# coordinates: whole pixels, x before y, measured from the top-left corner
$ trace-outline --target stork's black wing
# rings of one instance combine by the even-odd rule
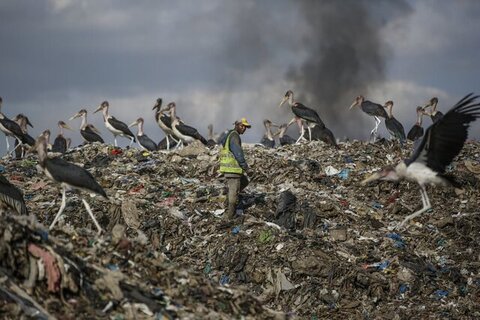
[[[387,128],[387,129],[392,136],[398,139],[402,142],[404,142],[406,138],[405,135],[404,127],[403,126],[396,118],[392,117],[393,118],[388,118],[385,120],[385,124]]]
[[[16,137],[17,137],[20,139],[22,138],[24,134],[20,126],[14,121],[5,117],[6,118],[0,119],[0,121],[1,125],[10,132]]]
[[[74,164],[68,162],[60,158],[54,158],[45,160],[45,167],[47,171],[51,174],[55,181],[59,182],[63,182],[77,188],[86,189],[103,196],[107,197],[106,193],[101,186],[97,183],[95,179],[90,172],[85,169]]]
[[[419,125],[415,124],[410,130],[407,135],[407,139],[414,141],[421,137],[424,133],[424,128]]]
[[[326,127],[322,128],[318,126],[314,126],[311,130],[312,135],[311,136],[311,140],[319,140],[324,142],[329,145],[331,145],[338,149],[338,144],[337,146],[336,140],[332,132]]]
[[[156,151],[158,148],[157,144],[153,141],[146,135],[140,135],[142,136],[137,136],[138,141],[141,146],[150,151]]]
[[[367,101],[363,101],[361,105],[361,109],[366,113],[371,116],[374,116],[386,118],[388,117],[387,113],[385,109],[382,105],[366,100]]]
[[[440,119],[428,128],[421,142],[416,149],[412,157],[407,160],[407,164],[417,161],[425,164],[430,168],[439,173],[444,173],[445,169],[460,152],[468,136],[468,130],[470,123],[480,117],[480,103],[476,103],[476,99],[480,96],[475,96],[471,93],[463,98]]]
[[[302,104],[297,102],[292,107],[292,112],[298,117],[305,120],[316,124],[323,128],[325,125],[321,119],[316,111],[310,108],[309,108]]]
[[[279,138],[280,143],[282,146],[286,145],[295,144],[296,140],[291,137],[288,135],[284,135],[283,137]]]
[[[27,133],[24,133],[22,137],[20,137],[22,143],[30,146],[34,146],[35,142],[35,139]]]
[[[172,121],[170,116],[163,114],[162,114],[159,119],[159,121],[161,121],[166,127],[171,128],[171,125]]]
[[[121,131],[126,135],[135,138],[135,135],[134,135],[126,124],[116,119],[115,117],[111,116],[107,121],[116,129]]]
[[[198,130],[190,126],[184,124],[180,122],[180,123],[176,125],[177,130],[182,134],[188,136],[189,136],[201,141],[204,145],[207,145],[207,141],[198,131]]]
[[[65,153],[67,149],[67,142],[65,138],[63,136],[59,135],[59,137],[58,135],[54,141],[54,143],[52,146],[52,152],[56,152]]]
[[[103,138],[91,129],[92,128],[86,127],[85,129],[80,131],[81,134],[84,139],[89,142],[99,142],[104,143],[104,142]]]
[[[21,191],[13,185],[2,175],[0,175],[0,200],[16,211],[20,214],[28,215],[28,212]]]

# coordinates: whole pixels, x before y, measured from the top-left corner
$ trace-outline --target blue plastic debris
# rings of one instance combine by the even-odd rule
[[[43,230],[37,229],[35,232],[36,234],[40,236],[40,237],[43,241],[47,241],[48,239],[48,235],[49,235],[47,230]]]
[[[385,261],[378,264],[377,267],[378,270],[384,270],[389,266],[390,262],[389,260],[385,260]]]
[[[0,166],[0,173],[4,173],[5,171],[5,167],[1,165]]]
[[[236,226],[232,228],[232,233],[234,234],[238,234],[240,231],[240,227]]]
[[[222,275],[220,279],[220,285],[226,285],[228,284],[230,280],[228,275]]]
[[[159,288],[156,288],[152,289],[152,294],[156,297],[162,297],[164,294],[163,290]]]
[[[354,162],[352,158],[349,156],[345,156],[344,159],[345,163],[352,163]]]
[[[382,262],[378,262],[371,264],[367,264],[362,267],[366,269],[372,267],[373,267],[380,271],[382,271],[386,269],[390,264],[390,261],[388,260],[386,260]]]
[[[342,169],[338,174],[339,177],[344,180],[348,179],[350,170],[348,169]]]
[[[33,198],[34,195],[32,194],[24,194],[24,198],[25,200],[29,200]]]
[[[386,236],[386,237],[391,239],[394,240],[394,247],[402,249],[405,248],[406,245],[404,241],[400,235],[396,233],[388,233]]]
[[[372,207],[375,209],[379,209],[383,208],[383,205],[379,203],[374,201],[372,204]]]
[[[440,299],[447,297],[449,293],[447,290],[436,290],[434,293],[437,298]]]
[[[105,267],[108,267],[106,268],[112,271],[117,271],[119,270],[119,266],[116,264],[109,264]]]
[[[325,232],[327,232],[329,230],[329,226],[328,223],[324,222],[322,226],[322,230]]]
[[[409,288],[408,284],[401,284],[399,288],[400,293],[402,294],[406,292],[406,290],[407,292]]]

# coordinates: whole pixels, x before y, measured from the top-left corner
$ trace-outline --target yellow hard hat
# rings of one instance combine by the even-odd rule
[[[240,124],[244,125],[247,128],[251,128],[251,125],[250,125],[245,117],[242,118],[234,123],[236,124],[234,125]]]

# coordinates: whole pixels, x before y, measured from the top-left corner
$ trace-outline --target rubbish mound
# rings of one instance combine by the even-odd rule
[[[100,238],[80,199],[74,194],[68,194],[63,217],[52,231],[47,229],[60,206],[59,188],[36,170],[36,157],[31,155],[23,160],[0,162],[2,174],[22,191],[32,217],[3,213],[0,218],[0,316],[10,318],[29,317],[43,319],[57,318],[76,319],[106,318],[113,319],[252,319],[437,318],[479,318],[480,274],[479,211],[480,143],[468,142],[448,169],[462,184],[464,188],[427,188],[432,209],[412,221],[403,229],[394,229],[406,216],[421,208],[420,191],[415,183],[376,182],[366,186],[359,184],[367,175],[387,165],[393,165],[409,156],[412,144],[400,145],[381,140],[374,144],[356,141],[341,143],[339,151],[317,141],[271,149],[245,144],[246,159],[253,171],[250,183],[241,195],[236,220],[224,217],[227,193],[224,181],[218,174],[219,147],[209,149],[194,144],[175,151],[145,152],[133,149],[120,149],[94,144],[74,149],[63,156],[65,160],[81,165],[88,169],[108,194],[110,201],[95,197],[89,199],[92,210],[105,232]]]

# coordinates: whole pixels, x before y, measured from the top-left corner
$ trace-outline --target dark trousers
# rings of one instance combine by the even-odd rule
[[[249,181],[246,175],[240,174],[225,174],[227,182],[228,192],[228,203],[227,216],[231,218],[235,217],[237,203],[238,201],[238,194],[248,185]]]

